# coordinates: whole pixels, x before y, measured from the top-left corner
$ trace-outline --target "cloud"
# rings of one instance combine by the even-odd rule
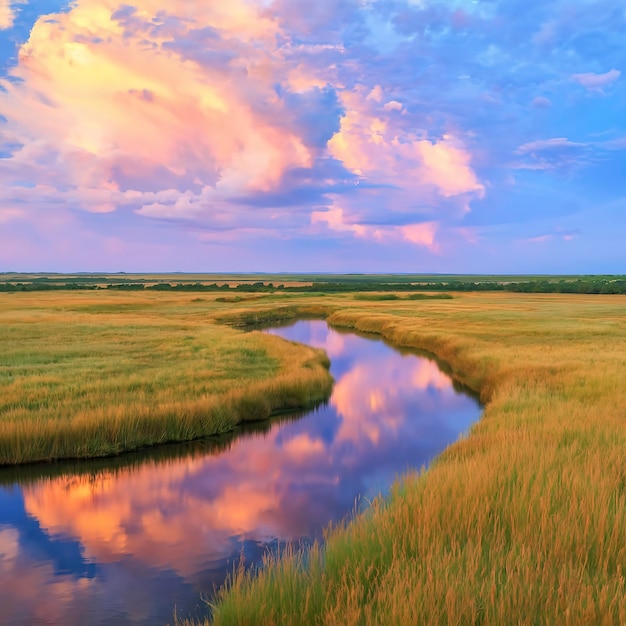
[[[325,220],[333,230],[351,232],[355,235],[381,241],[397,238],[429,247],[433,251],[437,250],[434,238],[437,223],[457,220],[470,210],[471,201],[485,197],[485,187],[479,180],[472,166],[473,154],[461,138],[450,133],[444,133],[431,139],[427,132],[416,129],[401,116],[397,116],[397,106],[387,106],[398,101],[390,98],[378,84],[373,90],[361,87],[339,93],[345,110],[339,130],[327,144],[331,155],[360,177],[359,193],[335,199],[336,205],[323,218],[321,213],[313,214],[313,222]],[[380,224],[381,204],[386,208],[386,224]],[[421,205],[419,219],[412,219],[411,215],[416,213],[416,204]]]
[[[607,149],[612,150],[626,150],[626,136],[621,136],[610,140],[604,141],[601,145]]]
[[[524,144],[517,149],[518,153],[523,154],[562,149],[577,149],[586,147],[588,144],[573,142],[565,138],[553,138],[545,140],[537,140]]]
[[[275,74],[280,74],[280,60],[275,68],[259,44],[279,34],[274,21],[262,16],[259,8],[241,0],[227,4],[230,8],[207,8],[185,21],[161,15],[156,3],[144,0],[132,11],[118,11],[116,3],[81,1],[54,21],[40,19],[20,52],[20,65],[11,72],[19,81],[3,82],[2,109],[16,144],[10,164],[21,174],[55,183],[61,199],[70,189],[80,193],[84,210],[99,210],[88,195],[94,190],[108,190],[116,201],[116,194],[130,189],[139,193],[163,191],[163,183],[181,192],[213,187],[217,201],[234,193],[267,191],[276,187],[287,169],[311,167],[319,143],[324,139],[322,129],[311,137],[310,128],[298,115],[323,117],[333,90],[312,90],[291,101],[288,93],[281,97],[274,89]],[[237,58],[207,65],[189,57],[183,44],[190,37],[197,48],[206,47],[217,53],[235,50]],[[184,15],[181,5],[171,7]],[[326,132],[332,134],[332,121]]]
[[[395,100],[391,100],[385,104],[383,108],[387,111],[403,111],[403,104]]]
[[[553,234],[547,234],[533,237],[520,240],[522,243],[541,244],[550,242],[553,238]]]
[[[593,143],[574,142],[564,138],[551,138],[544,140],[537,140],[525,143],[516,150],[517,154],[522,155],[523,159],[514,166],[519,169],[536,170],[554,170],[571,171],[590,164],[596,160],[595,154],[596,148]]]
[[[425,222],[427,223],[412,224],[401,227],[400,229],[405,239],[413,243],[425,246],[434,251],[439,250],[435,243],[435,236],[437,229],[437,224],[433,222]]]
[[[380,231],[372,223],[412,211],[416,201],[429,206],[432,222],[456,218],[469,210],[471,200],[483,197],[486,190],[472,167],[472,153],[461,131],[416,132],[398,95],[377,84],[349,85],[336,62],[347,54],[336,31],[338,4],[324,2],[307,18],[285,6],[243,0],[207,5],[190,17],[182,0],[171,3],[165,12],[156,0],[139,0],[133,7],[112,1],[77,0],[67,12],[37,20],[9,80],[3,80],[0,102],[4,117],[3,170],[0,176],[5,202],[64,207],[94,213],[133,211],[143,218],[180,223],[216,231],[296,229],[306,237],[315,215],[328,210],[331,227],[344,207],[364,206],[360,214],[349,208],[351,226],[335,230],[380,241]],[[396,234],[408,242],[433,245],[423,225],[403,232],[407,219],[397,217],[403,224]],[[340,11],[344,29],[362,9],[351,5]],[[381,207],[375,188],[393,189],[394,202]],[[357,55],[351,61],[356,81],[368,79]],[[37,185],[19,186],[23,180],[37,181]],[[327,36],[323,28],[335,24]]]
[[[547,98],[542,96],[538,96],[533,99],[530,105],[535,108],[547,109],[551,108],[553,104],[551,100]]]
[[[11,0],[0,0],[0,30],[10,29],[13,25],[15,16]]]
[[[339,233],[349,233],[357,237],[381,242],[397,240],[408,242],[428,248],[432,251],[437,251],[438,247],[435,241],[435,236],[438,226],[436,222],[425,222],[398,226],[366,224],[356,221],[352,222],[347,218],[343,209],[337,206],[324,211],[314,211],[311,216],[312,225],[324,224],[332,231]]]
[[[621,74],[621,70],[612,69],[602,74],[590,73],[581,73],[572,75],[572,79],[577,82],[591,92],[604,93],[604,88],[612,84],[620,78]]]
[[[16,220],[24,218],[26,214],[23,209],[11,208],[0,208],[0,224],[7,223]]]
[[[373,243],[387,260],[404,249],[400,270],[419,247],[431,261],[473,254],[459,233],[475,224],[500,223],[509,219],[512,192],[535,203],[545,178],[565,175],[580,182],[576,195],[591,199],[611,188],[617,194],[624,131],[620,105],[624,87],[620,72],[626,17],[614,1],[536,3],[520,16],[517,1],[472,2],[320,0],[308,11],[287,0],[234,0],[224,3],[205,3],[190,15],[188,1],[174,0],[165,7],[155,0],[75,0],[60,14],[34,16],[44,3],[29,3],[10,33],[21,44],[15,65],[0,80],[0,203],[6,232],[39,233],[36,221],[46,214],[71,215],[76,234],[90,232],[93,239],[124,238],[127,227],[182,246],[186,257],[194,247],[198,259],[217,243],[245,241],[246,251],[261,253],[266,238],[275,243],[268,256],[293,250],[290,241],[319,268],[331,245],[357,251]],[[568,204],[566,187],[561,187],[553,206]],[[481,246],[502,235],[484,231]],[[514,191],[509,182],[514,171],[519,181]],[[229,259],[235,263],[244,256],[242,249]],[[539,210],[523,214],[530,223]]]
[[[559,241],[570,242],[581,237],[580,229],[568,230],[561,227],[557,227],[553,231],[539,235],[537,235],[519,239],[519,242],[525,244],[546,244],[552,242]]]
[[[470,165],[471,154],[466,150],[452,137],[445,134],[439,142],[421,141],[417,142],[417,151],[421,158],[424,168],[422,181],[427,184],[432,184],[436,186],[440,194],[447,197],[468,193],[476,194],[479,198],[485,194],[485,187],[478,180]]]

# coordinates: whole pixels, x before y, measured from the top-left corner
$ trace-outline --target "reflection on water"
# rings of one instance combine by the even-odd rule
[[[464,432],[479,415],[478,402],[457,390],[435,362],[410,354],[401,354],[382,342],[329,330],[325,322],[309,321],[270,331],[283,337],[324,348],[331,358],[335,385],[329,404],[300,418],[265,423],[256,434],[173,447],[114,460],[0,472],[0,536],[0,624],[135,624],[172,622],[174,605],[180,615],[203,614],[200,592],[210,592],[243,556],[246,563],[258,562],[266,550],[278,542],[317,539],[325,526],[350,514],[356,505],[386,491],[397,475],[412,467],[421,467]]]

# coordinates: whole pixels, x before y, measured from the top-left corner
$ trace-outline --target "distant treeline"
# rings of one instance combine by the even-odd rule
[[[406,282],[380,282],[369,280],[354,282],[341,281],[315,282],[311,285],[288,285],[258,282],[254,283],[241,283],[231,287],[227,284],[179,283],[164,282],[153,284],[148,284],[141,282],[118,282],[105,285],[101,285],[70,281],[64,283],[55,281],[35,280],[31,282],[0,282],[0,292],[29,292],[71,290],[163,291],[188,292],[222,292],[264,293],[277,291],[309,293],[393,292],[450,291],[464,292],[495,291],[530,293],[614,294],[626,294],[626,278],[613,279],[588,277],[571,280],[530,279],[518,282],[490,281],[468,281],[456,280],[414,283]]]
[[[474,282],[452,281],[445,283],[429,283],[425,285],[420,285],[419,289],[431,291],[498,291],[528,293],[560,293],[583,294],[626,294],[626,279],[610,280],[577,279],[579,280],[561,280],[557,281],[541,280],[532,280],[520,282]]]
[[[68,283],[49,283],[30,282],[24,283],[20,282],[14,283],[4,282],[0,282],[0,292],[38,292],[43,291],[76,290],[96,290],[102,288],[95,285],[68,282]]]

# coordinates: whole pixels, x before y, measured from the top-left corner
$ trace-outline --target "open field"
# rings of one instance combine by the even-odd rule
[[[128,295],[108,292],[60,292],[52,294],[0,294],[0,465],[64,458],[106,456],[167,441],[181,441],[231,430],[238,422],[265,418],[274,411],[311,406],[329,396],[332,381],[327,370],[328,360],[323,353],[259,333],[246,334],[212,323],[209,314],[221,305],[187,295],[139,294]]]
[[[469,437],[450,447],[426,473],[405,477],[386,502],[378,502],[346,527],[329,531],[326,547],[271,563],[256,580],[241,574],[215,606],[214,624],[626,624],[626,359],[626,297],[489,294],[463,294],[452,300],[357,302],[347,297],[323,298],[331,324],[380,333],[395,343],[431,350],[450,363],[461,380],[479,390],[488,407]],[[231,314],[239,320],[281,318],[299,314],[295,297],[288,308],[272,309],[259,302]],[[315,301],[301,299],[305,314]]]
[[[360,300],[350,293],[322,297],[305,294],[244,294],[218,303],[219,295],[98,292],[0,295],[0,326],[4,351],[0,371],[2,390],[2,454],[13,463],[17,452],[37,450],[40,459],[65,454],[86,456],[117,451],[129,431],[132,446],[201,434],[194,430],[213,410],[224,420],[242,404],[258,418],[290,398],[293,405],[328,394],[328,377],[319,354],[256,333],[244,335],[213,322],[240,324],[325,315],[333,325],[381,334],[396,344],[430,350],[449,363],[460,380],[480,392],[487,411],[468,437],[449,448],[427,472],[403,478],[387,501],[379,502],[344,528],[329,531],[326,547],[271,563],[258,579],[241,574],[213,611],[215,624],[626,624],[626,398],[626,296],[481,293],[455,294],[453,299],[410,299],[403,293],[390,300]],[[240,376],[254,392],[255,401],[243,402],[229,391]],[[282,374],[290,361],[304,379],[294,395],[292,371]],[[256,399],[269,396],[269,404],[256,414]]]

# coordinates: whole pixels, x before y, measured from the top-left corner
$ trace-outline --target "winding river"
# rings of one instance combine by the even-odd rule
[[[423,467],[469,428],[482,412],[478,401],[450,379],[432,359],[392,348],[380,339],[331,330],[324,321],[299,321],[292,325],[268,330],[276,335],[325,349],[331,359],[335,386],[328,404],[303,415],[275,419],[222,437],[94,462],[64,463],[0,470],[0,624],[57,625],[132,625],[173,623],[174,610],[180,617],[203,616],[207,611],[200,594],[208,596],[241,559],[248,565],[258,563],[266,552],[288,541],[302,543],[321,538],[323,528],[352,514],[381,493],[386,493],[395,478],[411,468]]]

